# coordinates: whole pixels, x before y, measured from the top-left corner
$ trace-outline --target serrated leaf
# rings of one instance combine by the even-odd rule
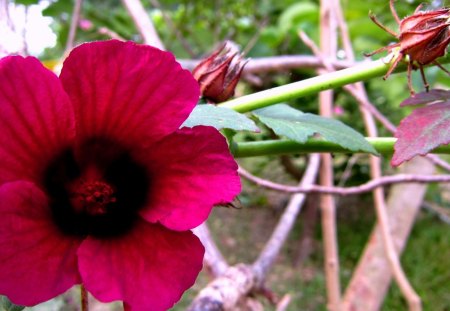
[[[400,106],[414,105],[429,104],[429,103],[442,102],[450,100],[450,91],[446,90],[438,89],[433,89],[431,90],[432,91],[419,93],[412,96],[403,101]]]
[[[23,306],[19,306],[14,304],[5,296],[0,296],[0,311],[20,311],[24,309],[26,308]]]
[[[285,104],[280,104],[254,111],[254,113],[259,119],[262,122],[272,129],[276,134],[285,136],[300,143],[306,142],[308,138],[315,134],[320,134],[323,139],[337,144],[354,152],[359,151],[368,152],[373,154],[377,154],[376,150],[370,145],[362,135],[338,120],[326,118],[309,113],[304,113]]]
[[[391,163],[394,167],[418,155],[424,155],[438,146],[450,143],[450,101],[444,102],[430,105],[416,109],[408,116],[402,120],[396,132],[397,141],[394,146],[394,154]]]
[[[225,128],[239,131],[244,130],[256,132],[260,130],[253,121],[242,114],[228,108],[215,106],[213,105],[208,104],[196,106],[186,121],[182,125],[181,127],[193,127],[199,125],[212,126],[219,130]]]

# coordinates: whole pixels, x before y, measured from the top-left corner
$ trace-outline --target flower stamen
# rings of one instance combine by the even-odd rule
[[[83,211],[90,215],[103,215],[107,213],[108,209],[108,204],[116,202],[115,192],[113,188],[108,183],[101,181],[83,181],[75,188],[76,190],[72,192],[72,196],[71,197],[72,203],[76,210]]]

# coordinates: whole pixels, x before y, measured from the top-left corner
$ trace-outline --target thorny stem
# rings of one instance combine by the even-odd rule
[[[269,106],[278,103],[310,95],[316,94],[322,91],[337,88],[354,82],[363,81],[376,77],[384,75],[389,69],[389,62],[391,55],[377,61],[365,62],[349,68],[334,72],[321,75],[308,79],[292,83],[244,96],[219,104],[219,106],[230,108],[240,112],[245,112]]]
[[[358,153],[368,153],[363,151],[351,151],[341,146],[331,142],[318,139],[311,139],[304,143],[298,143],[294,141],[282,139],[277,140],[269,140],[249,142],[234,142],[231,148],[231,152],[236,158],[262,156],[269,155],[292,154],[325,153],[341,154]],[[394,145],[396,141],[396,138],[388,137],[366,137],[366,141],[381,155],[391,155],[394,151]],[[444,145],[436,148],[430,152],[438,154],[450,154],[450,145]]]

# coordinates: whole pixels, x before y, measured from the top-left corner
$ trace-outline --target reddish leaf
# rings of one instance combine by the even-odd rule
[[[400,106],[414,105],[418,105],[436,102],[443,102],[449,100],[450,100],[450,91],[447,90],[435,89],[430,90],[432,91],[419,93],[412,96],[403,101]]]
[[[394,147],[395,151],[391,163],[393,166],[397,166],[417,155],[424,155],[438,146],[450,143],[450,101],[446,101],[430,105],[414,110],[412,114],[402,120],[395,135],[398,139]]]

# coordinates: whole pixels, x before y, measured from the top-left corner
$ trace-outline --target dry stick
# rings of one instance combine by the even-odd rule
[[[83,0],[75,0],[72,16],[71,21],[69,32],[66,44],[65,54],[67,54],[73,48],[77,30],[80,17],[82,4]]]
[[[309,55],[282,55],[278,56],[251,58],[243,70],[243,74],[253,74],[280,71],[287,71],[300,68],[307,68],[316,69],[323,66],[323,63],[317,57]],[[346,61],[329,59],[328,61],[332,64],[334,68],[343,69],[357,65]],[[199,60],[178,59],[178,60],[185,69],[191,70],[201,61]]]
[[[390,229],[388,214],[386,210],[386,203],[383,188],[377,187],[373,192],[378,223],[381,231],[384,247],[389,264],[395,279],[401,291],[408,303],[410,310],[418,311],[422,309],[420,298],[411,285],[406,276],[401,265],[400,260],[393,241]],[[347,54],[347,58],[354,62],[354,57],[353,50],[349,36],[347,26],[344,19],[342,9],[339,4],[336,9],[344,47]],[[364,119],[367,132],[369,137],[377,137],[378,134],[374,119],[370,112],[360,105],[360,109]],[[382,176],[381,165],[381,159],[370,154],[370,169],[372,179],[377,179]],[[355,91],[360,95],[364,102],[369,102],[368,97],[362,82],[354,84]]]
[[[337,182],[337,186],[342,187],[347,181],[351,176],[352,170],[355,165],[359,160],[361,157],[361,155],[359,154],[353,154],[347,162],[347,164],[338,183]]]
[[[444,208],[434,203],[425,201],[422,205],[423,205],[423,208],[427,210],[436,215],[439,219],[445,223],[450,225],[450,212],[448,208]]]
[[[257,283],[261,286],[264,281],[267,274],[279,254],[280,250],[287,238],[294,225],[298,215],[304,203],[306,196],[305,194],[294,194],[291,198],[270,238],[257,259],[253,264],[252,268],[253,268]],[[307,187],[313,184],[316,179],[319,168],[320,160],[320,156],[316,154],[311,155],[307,169],[299,185],[301,187]]]
[[[156,47],[164,51],[164,46],[157,33],[152,22],[144,8],[140,0],[122,0],[122,2],[126,8],[133,20],[138,30],[142,37],[145,44],[151,45]]]
[[[327,308],[331,311],[341,311],[341,297],[337,235],[336,212],[334,197],[330,195],[326,194],[321,196],[320,201],[322,226],[324,249],[324,266],[326,278],[327,298]],[[334,14],[333,1],[325,0],[320,0],[320,43],[322,55],[333,58],[336,54],[337,50],[336,21]],[[333,176],[333,166],[331,154],[321,154],[320,184],[324,186],[333,186],[334,179]],[[319,107],[320,115],[327,117],[332,117],[333,95],[333,91],[330,90],[319,93]],[[319,74],[323,73],[323,70],[318,70]]]
[[[89,311],[88,294],[88,293],[84,285],[80,285],[80,291],[81,307],[81,311]]]
[[[378,222],[373,230],[355,270],[355,272],[346,290],[343,302],[345,310],[364,311],[375,311],[380,310],[380,306],[385,296],[392,278],[390,265],[385,255],[385,249],[381,234],[381,230]],[[426,186],[410,184],[400,184],[391,187],[387,203],[390,226],[397,251],[400,253],[404,247],[416,217],[420,210],[426,190]],[[433,174],[434,170],[434,165],[422,157],[417,157],[401,166],[399,170],[414,174]]]
[[[207,265],[211,270],[214,276],[218,276],[224,274],[229,267],[225,259],[212,238],[208,227],[206,222],[192,230],[199,238],[205,248],[205,253],[204,260]]]
[[[369,182],[357,186],[349,187],[345,187],[327,186],[313,185],[301,187],[282,184],[269,181],[258,177],[239,167],[238,173],[243,177],[253,182],[262,187],[277,191],[289,193],[317,193],[343,196],[360,194],[366,192],[372,191],[379,187],[393,184],[406,183],[426,184],[427,183],[450,183],[450,175],[431,175],[409,174],[399,174],[391,176],[383,176],[379,178],[370,180]]]

